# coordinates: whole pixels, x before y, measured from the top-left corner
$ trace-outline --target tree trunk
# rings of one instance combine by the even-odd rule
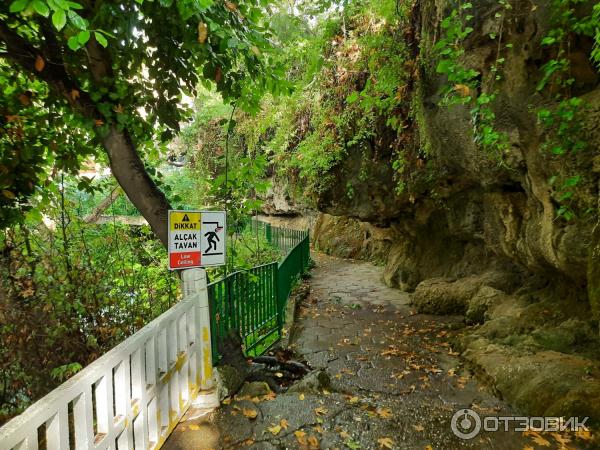
[[[104,147],[110,159],[110,166],[113,174],[127,196],[148,222],[150,226],[166,248],[168,244],[168,212],[170,206],[166,198],[147,173],[143,163],[132,141],[127,133],[118,131],[116,127],[112,125],[107,135],[101,138]]]

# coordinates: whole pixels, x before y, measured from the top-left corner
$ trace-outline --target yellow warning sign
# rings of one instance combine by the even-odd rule
[[[170,231],[184,231],[188,230],[193,231],[200,231],[201,217],[201,213],[197,212],[171,211],[169,217],[170,221]]]

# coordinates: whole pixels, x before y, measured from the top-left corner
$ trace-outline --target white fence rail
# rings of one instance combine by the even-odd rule
[[[159,449],[199,392],[213,389],[210,331],[205,272],[199,269],[191,269],[184,272],[184,299],[138,332],[104,355],[2,427],[0,431],[0,450],[70,450],[98,450]]]

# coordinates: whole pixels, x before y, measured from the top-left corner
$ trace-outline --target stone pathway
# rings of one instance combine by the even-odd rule
[[[382,269],[369,264],[316,255],[317,265],[311,280],[311,294],[301,306],[299,319],[292,333],[291,340],[294,351],[315,370],[300,385],[278,395],[254,388],[232,400],[210,417],[181,422],[163,449],[241,448],[264,449],[464,449],[529,449],[578,448],[578,441],[566,442],[569,437],[534,433],[496,432],[481,433],[471,440],[460,439],[451,431],[451,417],[462,408],[470,408],[483,417],[514,414],[508,407],[484,389],[462,365],[450,342],[462,327],[462,317],[415,315],[409,305],[409,295],[387,287],[380,281]]]

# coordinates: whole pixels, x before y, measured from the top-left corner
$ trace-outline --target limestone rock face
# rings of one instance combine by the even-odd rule
[[[509,137],[510,147],[501,165],[495,155],[484,152],[474,141],[471,117],[468,106],[439,106],[440,94],[447,81],[435,71],[436,63],[431,50],[441,33],[440,23],[453,7],[448,0],[420,1],[414,19],[421,69],[415,72],[414,110],[417,117],[409,124],[419,139],[408,139],[404,153],[408,164],[404,171],[414,178],[428,180],[401,193],[396,190],[397,180],[391,166],[395,156],[389,149],[389,136],[382,130],[377,141],[360,148],[349,148],[347,157],[334,171],[335,183],[316,201],[320,210],[328,214],[355,219],[386,229],[389,242],[385,278],[387,284],[412,290],[423,280],[433,277],[464,277],[490,270],[521,271],[524,275],[541,274],[553,282],[571,285],[573,291],[585,292],[588,279],[588,252],[593,224],[584,218],[586,209],[597,207],[599,171],[590,172],[589,168],[599,166],[595,149],[600,148],[600,94],[598,74],[583,55],[573,56],[574,93],[584,99],[587,106],[581,117],[588,148],[579,154],[558,158],[542,145],[547,137],[535,114],[536,107],[556,107],[535,89],[541,75],[540,66],[547,57],[540,43],[550,26],[550,4],[541,4],[532,12],[530,2],[520,0],[512,3],[516,20],[504,25],[504,39],[513,45],[504,55],[506,59],[493,108],[497,118],[495,126]],[[487,36],[500,26],[497,17],[498,3],[491,1],[474,2],[472,24],[475,29],[465,43],[464,64],[487,76],[498,45]],[[549,181],[557,174],[566,177],[578,174],[585,175],[577,187],[576,221],[557,218],[559,187]],[[357,252],[362,231],[348,231],[351,240],[341,254],[349,256]],[[333,248],[343,248],[343,236],[331,238]],[[580,49],[585,52],[590,43],[583,42]]]

